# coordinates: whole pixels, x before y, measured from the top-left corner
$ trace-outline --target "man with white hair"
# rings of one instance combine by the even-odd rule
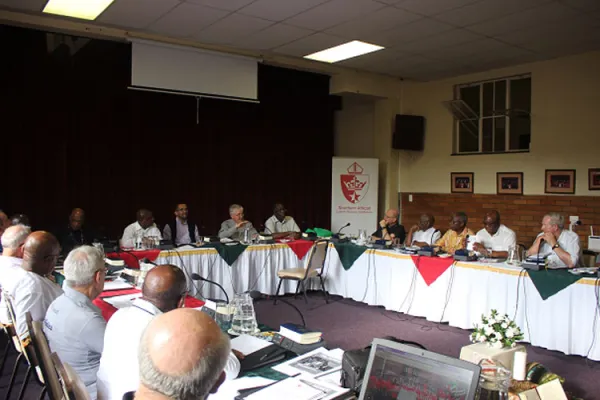
[[[135,400],[204,400],[212,393],[216,392],[225,379],[224,369],[230,350],[230,340],[212,319],[204,313],[189,309],[177,309],[156,317],[150,322],[141,339],[139,355],[140,384],[135,395]],[[133,398],[133,393],[129,393],[123,398]]]
[[[18,280],[26,272],[21,268],[23,255],[23,246],[27,237],[31,232],[29,227],[22,225],[15,225],[7,228],[1,236],[1,241],[3,249],[0,259],[0,291],[3,287],[12,286],[10,282]],[[0,295],[0,322],[3,324],[10,324],[11,322],[4,297]]]
[[[528,257],[537,255],[541,258],[547,257],[548,264],[548,268],[572,268],[577,266],[579,261],[581,250],[579,237],[575,232],[564,229],[564,216],[558,213],[550,212],[543,217],[542,222],[541,232],[527,252]]]
[[[11,224],[10,220],[7,215],[7,214],[0,210],[0,236],[2,236],[4,232]],[[0,252],[2,252],[4,246],[0,244]]]
[[[65,278],[64,293],[53,302],[48,309],[44,323],[44,331],[48,340],[51,351],[56,352],[62,361],[71,365],[84,382],[91,398],[96,400],[96,375],[98,370],[103,349],[106,324],[99,309],[91,302],[103,291],[106,272],[104,261],[104,255],[97,249],[91,246],[83,245],[71,251],[64,262],[64,274]]]
[[[243,239],[245,229],[248,230],[251,236],[258,233],[250,221],[245,220],[244,215],[244,208],[240,205],[234,204],[229,207],[230,219],[223,222],[218,233],[219,238],[229,238],[233,240],[239,240]]]

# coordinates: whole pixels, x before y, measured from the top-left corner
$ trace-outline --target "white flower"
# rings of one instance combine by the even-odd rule
[[[490,326],[486,326],[485,325],[484,330],[485,335],[492,335],[490,334],[494,333],[494,329]]]
[[[503,329],[507,329],[508,328],[508,324],[505,322],[504,321],[501,325],[501,326]]]
[[[505,334],[508,339],[509,337],[509,339],[514,337],[515,335],[514,329],[510,328],[506,330]]]
[[[498,341],[492,343],[492,348],[497,349],[501,349],[503,346],[502,342]]]
[[[503,338],[503,336],[501,332],[496,332],[495,334],[497,339],[500,340],[504,339]]]
[[[477,339],[478,342],[484,342],[486,341],[486,337],[483,335],[479,335],[479,337]]]
[[[488,324],[491,325],[495,324],[497,322],[495,318],[494,317],[490,317],[488,320]]]

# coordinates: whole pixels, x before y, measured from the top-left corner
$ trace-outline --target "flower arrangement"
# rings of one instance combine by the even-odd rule
[[[490,347],[498,349],[505,347],[514,347],[518,341],[523,339],[523,334],[521,330],[515,323],[509,319],[508,315],[499,315],[497,310],[493,309],[488,315],[482,315],[482,319],[480,324],[475,324],[474,331],[471,335],[471,341],[474,343],[487,343]]]

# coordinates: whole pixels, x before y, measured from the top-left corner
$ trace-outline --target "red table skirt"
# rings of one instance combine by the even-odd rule
[[[304,257],[312,247],[315,242],[311,241],[300,239],[298,240],[294,240],[286,243],[289,248],[296,254],[299,260],[302,260]]]
[[[117,252],[107,253],[106,257],[111,258],[118,259],[122,259],[129,268],[140,269],[139,261],[146,258],[150,261],[155,261],[158,257],[161,251],[157,249],[153,249],[151,250],[133,251],[123,252],[125,251]]]
[[[101,310],[103,318],[108,321],[117,310],[114,306],[108,303],[101,298],[106,297],[110,297],[131,294],[133,295],[142,292],[136,288],[131,289],[108,291],[102,292],[99,297],[92,302]],[[201,307],[205,302],[188,295],[185,301],[185,307],[190,308],[194,308]]]
[[[446,258],[433,257],[419,256],[411,256],[413,261],[415,265],[425,282],[429,286],[440,276],[454,263],[454,259],[452,257]]]

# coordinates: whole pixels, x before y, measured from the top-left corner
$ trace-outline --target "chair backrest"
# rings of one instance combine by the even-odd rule
[[[60,382],[53,362],[51,358],[51,354],[45,334],[44,334],[41,322],[32,320],[31,314],[27,311],[26,315],[27,323],[32,341],[33,348],[39,362],[39,369],[46,384],[47,390],[51,400],[62,400],[64,396],[62,390]]]
[[[317,240],[314,244],[307,262],[306,275],[312,270],[323,269],[325,263],[329,241],[327,240]]]
[[[56,353],[52,353],[51,358],[54,364],[66,400],[91,400],[84,383],[76,372],[72,368],[69,364],[62,362]]]
[[[11,335],[14,347],[20,354],[24,351],[22,343],[18,335],[16,328],[16,317],[13,304],[13,298],[8,292],[4,291],[3,296],[7,307],[9,320],[11,321],[11,325],[7,325],[8,330]]]

